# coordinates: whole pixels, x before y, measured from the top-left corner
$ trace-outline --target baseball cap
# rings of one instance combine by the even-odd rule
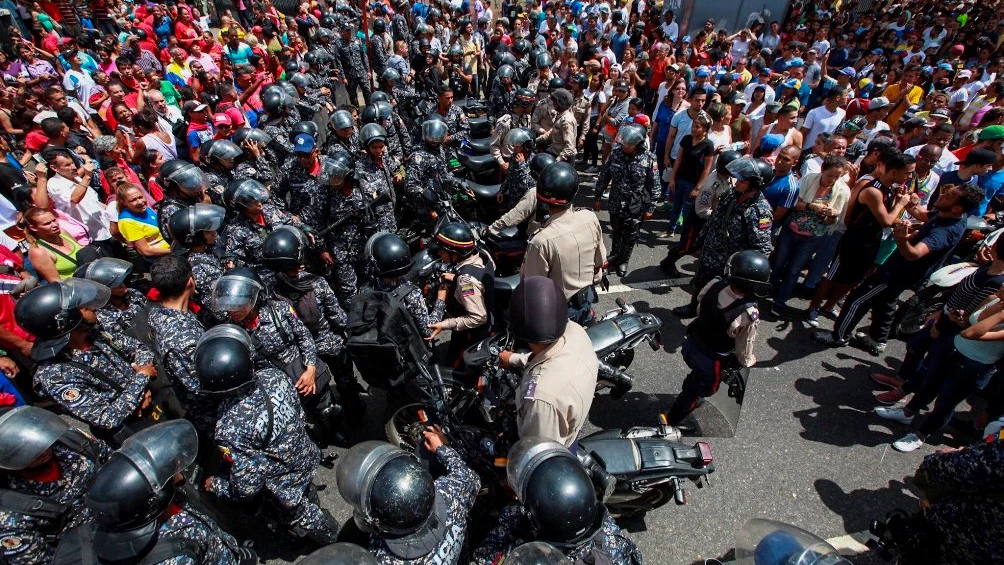
[[[219,125],[231,126],[232,122],[231,118],[225,113],[219,113],[214,115],[213,120],[214,125],[221,126]]]
[[[954,70],[953,66],[950,64],[946,62],[940,62],[942,63],[938,63],[937,68],[948,71],[950,71]]]
[[[719,85],[727,85],[735,83],[735,76],[731,73],[724,73],[719,78]]]
[[[316,147],[316,141],[313,136],[306,133],[300,133],[294,137],[294,142],[293,153],[310,153]]]
[[[794,57],[786,63],[786,68],[800,67],[804,66],[804,61],[798,57]]]
[[[852,78],[856,76],[857,72],[853,67],[848,66],[840,70],[840,73],[844,75]]]
[[[939,108],[934,110],[929,113],[930,117],[939,117],[949,119],[950,115],[947,109],[943,108]]]
[[[42,121],[48,118],[57,118],[58,116],[55,111],[47,110],[36,114],[32,121],[37,124],[41,124]]]
[[[771,68],[765,67],[761,69],[760,70],[758,74],[761,76],[764,76],[769,78],[772,74]]]
[[[772,113],[777,114],[783,106],[778,102],[773,102],[766,105],[765,113]]]
[[[880,55],[884,54],[884,53],[883,49],[879,48],[876,48],[872,50],[871,53],[875,55]]]
[[[959,79],[968,79],[972,77],[972,72],[969,70],[962,70],[957,74],[956,78]]]
[[[745,105],[749,104],[744,95],[738,94],[732,98],[730,103],[732,104],[745,106]]]
[[[996,161],[996,153],[990,150],[979,148],[970,151],[962,163],[964,165],[983,165],[994,164]]]
[[[649,60],[649,55],[648,53],[643,51],[643,52],[638,55],[637,58],[638,61]]]
[[[983,128],[979,133],[977,138],[979,141],[1004,139],[1004,125],[994,125]]]
[[[710,76],[710,70],[709,68],[705,66],[700,66],[702,67],[698,67],[695,73],[695,76],[700,77],[706,77]]]
[[[869,106],[869,111],[881,109],[886,107],[891,106],[891,102],[886,97],[880,96],[871,100]]]
[[[688,36],[684,36],[682,42],[685,43],[691,43],[692,41],[692,40],[691,36],[687,35]]]
[[[801,82],[799,79],[791,78],[786,80],[783,84],[785,88],[790,88],[795,90],[799,90],[801,86]]]
[[[192,110],[194,112],[198,112],[206,110],[208,107],[208,105],[202,103],[198,103]]]

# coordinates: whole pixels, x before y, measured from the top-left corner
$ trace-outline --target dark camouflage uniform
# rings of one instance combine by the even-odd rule
[[[212,477],[207,490],[223,499],[246,502],[261,493],[274,503],[284,524],[295,531],[334,541],[335,532],[330,530],[327,520],[319,506],[308,499],[308,491],[320,461],[320,451],[306,433],[304,415],[297,392],[285,374],[277,369],[266,368],[256,371],[257,384],[246,395],[224,399],[221,403],[216,431],[216,441],[224,457],[230,464],[229,477]],[[272,407],[270,416],[266,403]]]
[[[127,307],[123,310],[115,306],[110,302],[95,312],[98,319],[98,325],[104,331],[111,333],[121,333],[130,328],[135,318],[150,303],[144,294],[133,288],[128,288],[123,298]]]
[[[694,295],[716,276],[722,276],[728,259],[732,254],[744,250],[755,250],[769,257],[772,251],[771,230],[773,215],[772,208],[762,194],[744,202],[739,201],[740,194],[734,190],[723,194],[716,209],[712,213],[700,234],[701,252],[698,270],[691,283],[695,289]]]
[[[393,88],[391,94],[398,104],[395,108],[395,115],[400,113],[396,108],[408,108],[418,103],[422,97],[414,88],[409,85],[403,83],[403,81],[399,81]]]
[[[234,551],[240,546],[235,539],[223,530],[213,519],[197,510],[186,502],[178,512],[159,525],[157,535],[160,540],[188,540],[196,543],[198,547],[194,551],[202,558],[197,561],[186,555],[171,558],[157,562],[156,565],[236,565],[240,562]]]
[[[125,335],[93,332],[93,344],[88,351],[67,351],[53,359],[42,363],[36,371],[33,381],[36,392],[53,400],[67,413],[97,429],[115,431],[129,418],[135,414],[146,391],[151,378],[134,370],[130,364],[148,365],[153,363],[153,353],[137,340]],[[90,366],[93,372],[105,378],[107,383],[79,365]]]
[[[414,39],[414,37],[408,24],[406,17],[400,13],[395,13],[390,22],[390,27],[393,38],[396,41],[404,41],[410,45]]]
[[[488,115],[493,119],[497,119],[503,115],[512,113],[516,97],[516,89],[513,84],[508,88],[499,80],[494,80],[487,101],[487,107]]]
[[[445,149],[445,155],[448,160],[456,157],[456,149],[462,141],[468,139],[470,134],[469,121],[465,113],[459,106],[452,105],[443,117],[448,129],[448,134],[452,137],[453,143],[450,147]],[[438,113],[438,108],[433,111]]]
[[[238,180],[252,179],[260,182],[264,185],[269,185],[274,177],[272,172],[276,165],[270,158],[268,152],[263,148],[261,155],[255,158],[248,149],[244,149],[244,155],[241,162],[237,163],[232,173],[233,179]]]
[[[162,307],[150,311],[149,319],[153,341],[153,348],[166,375],[172,379],[175,394],[186,412],[186,419],[190,420],[199,432],[211,438],[215,427],[218,402],[200,394],[200,382],[194,367],[194,358],[197,342],[204,332],[204,327],[194,313]]]
[[[369,70],[363,45],[357,36],[353,35],[348,42],[341,37],[336,38],[335,44],[337,48],[342,68],[347,82],[346,87],[352,104],[357,102],[356,97],[358,88],[362,88],[366,100],[370,100],[371,90],[369,79]]]
[[[478,565],[493,565],[519,545],[534,540],[529,535],[530,525],[524,515],[520,506],[514,504],[503,509],[498,518],[498,525],[490,532],[480,547],[475,550],[472,562]],[[587,560],[594,550],[609,557],[613,565],[643,565],[643,559],[639,549],[616,524],[608,514],[604,519],[602,529],[595,534],[593,538],[576,547],[569,549],[563,549],[563,553],[573,561],[592,562]]]
[[[385,543],[376,535],[371,535],[369,549],[374,554],[381,565],[454,565],[460,563],[466,539],[468,515],[474,503],[480,487],[480,479],[465,463],[458,453],[447,445],[438,448],[436,452],[437,459],[447,470],[447,474],[435,480],[436,497],[445,503],[447,520],[445,539],[439,541],[439,545],[427,555],[413,559],[402,558],[392,553]]]
[[[327,136],[324,152],[330,157],[339,152],[346,152],[355,157],[359,155],[361,148],[359,140],[358,132],[354,131],[348,139],[343,139],[333,132]]]
[[[375,208],[376,216],[372,225],[375,231],[385,231],[394,232],[397,228],[394,210],[395,193],[393,187],[393,177],[387,158],[383,159],[382,164],[378,164],[370,155],[365,154],[355,161],[355,176],[361,192],[371,201],[374,195],[386,194],[390,195],[390,202]]]
[[[530,190],[536,188],[536,183],[530,173],[529,160],[525,159],[520,161],[512,157],[509,160],[509,168],[500,186],[500,192],[504,198],[500,208],[503,213],[512,209],[523,197]]]
[[[391,51],[388,47],[387,42],[388,40],[385,34],[378,34],[374,33],[370,38],[369,43],[371,59],[374,73],[377,77],[381,77],[386,67],[388,58]]]
[[[7,489],[19,493],[46,498],[55,503],[66,505],[67,509],[61,518],[62,523],[38,516],[29,516],[0,506],[0,561],[12,565],[36,565],[50,562],[55,546],[49,544],[46,538],[91,521],[90,512],[83,503],[83,496],[95,471],[111,455],[112,449],[101,440],[88,437],[92,446],[88,448],[97,455],[96,460],[59,442],[52,446],[52,460],[59,469],[59,477],[52,481],[38,481],[27,478],[16,472],[7,473]],[[79,430],[66,433],[83,435]]]
[[[324,278],[301,270],[294,278],[298,281],[310,281],[318,308],[319,316],[316,328],[307,328],[313,339],[317,355],[326,356],[337,356],[344,350],[345,342],[342,335],[347,322],[347,316],[334,292]],[[280,275],[277,282],[277,292],[285,297],[287,293],[283,281],[284,277]]]
[[[158,224],[162,237],[169,243],[174,242],[170,234],[168,227],[169,221],[172,215],[178,211],[188,207],[192,205],[192,203],[181,200],[171,196],[165,196],[159,204],[157,209],[158,213]]]
[[[196,289],[196,301],[204,307],[208,306],[211,299],[213,286],[224,271],[223,265],[219,257],[211,252],[188,252],[187,257],[191,267]]]
[[[248,266],[254,268],[259,275],[271,280],[272,276],[271,272],[262,266],[260,259],[260,250],[266,236],[276,227],[280,225],[290,225],[299,226],[299,222],[294,221],[290,215],[279,209],[270,202],[266,202],[263,207],[264,225],[259,224],[249,218],[244,214],[236,214],[229,218],[222,230],[222,237],[224,244],[224,256],[234,258],[235,266]]]
[[[384,121],[384,126],[387,132],[387,148],[384,155],[384,159],[388,161],[388,165],[391,171],[395,171],[399,167],[403,165],[406,157],[412,152],[412,140],[407,128],[400,116],[396,112],[391,115],[389,122]]]
[[[530,78],[534,73],[534,69],[532,69],[529,58],[525,56],[521,59],[517,59],[513,65],[515,72],[514,82],[526,88]]]
[[[325,235],[325,244],[334,259],[333,271],[334,289],[343,306],[347,305],[356,292],[358,275],[357,271],[361,266],[365,244],[369,236],[379,230],[375,226],[375,216],[368,213],[359,213],[338,228]],[[364,199],[361,187],[352,186],[349,192],[333,190],[329,200],[328,218],[340,218],[353,214],[366,208],[369,198]]]
[[[292,362],[298,354],[305,365],[317,364],[317,351],[312,336],[288,302],[273,298],[258,310],[257,326],[251,328],[245,327],[250,335],[258,341],[258,352],[262,357],[279,365]]]
[[[297,216],[304,225],[319,231],[328,225],[328,201],[331,192],[327,187],[320,184],[317,176],[302,166],[296,159],[288,159],[280,169],[276,183],[290,193],[289,213]]]
[[[269,117],[260,128],[272,138],[268,146],[273,152],[280,165],[290,158],[293,147],[290,136],[293,126],[300,121],[298,112],[294,110],[288,115],[277,117]]]
[[[420,289],[415,287],[403,297],[403,304],[413,318],[418,329],[425,338],[431,337],[433,330],[427,326],[442,320],[445,312],[445,301],[436,300],[430,313]],[[408,282],[401,278],[391,284],[381,279],[377,279],[370,286],[375,290],[387,292],[392,292],[402,285]]]
[[[225,206],[223,196],[226,189],[229,184],[234,178],[231,172],[203,166],[201,168],[207,180],[206,188],[206,192],[213,204],[221,206]]]
[[[634,155],[627,155],[619,145],[612,150],[608,159],[600,169],[596,182],[595,195],[600,195],[610,187],[609,202],[612,242],[609,264],[615,266],[628,262],[638,238],[643,215],[653,211],[655,203],[661,195],[661,188],[655,155],[648,151],[641,151]]]
[[[423,143],[420,148],[411,154],[405,166],[405,192],[402,200],[407,212],[420,218],[429,218],[428,204],[424,196],[424,192],[427,187],[437,191],[441,186],[444,175],[450,176],[446,168],[446,164],[441,146],[433,148]]]

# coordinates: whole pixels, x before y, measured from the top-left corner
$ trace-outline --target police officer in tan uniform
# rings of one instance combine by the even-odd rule
[[[572,446],[588,415],[596,387],[598,362],[586,331],[577,323],[569,322],[565,314],[564,293],[558,283],[546,277],[532,276],[524,279],[514,291],[510,307],[510,328],[516,339],[529,343],[530,353],[517,354],[510,351],[503,351],[500,358],[504,366],[523,370],[523,377],[517,392],[517,422],[519,437],[539,437],[558,442],[568,447]]]
[[[520,128],[529,129],[531,124],[531,110],[536,102],[535,94],[527,88],[519,88],[516,93],[515,102],[512,113],[508,113],[502,116],[497,120],[492,132],[491,139],[490,152],[505,174],[509,165],[508,161],[512,154],[512,150],[505,142],[506,136],[510,130]]]
[[[442,274],[445,283],[452,285],[446,301],[446,314],[450,317],[429,325],[433,330],[431,340],[444,330],[452,331],[448,352],[448,361],[455,366],[460,366],[465,349],[489,336],[493,325],[494,277],[494,266],[486,266],[485,261],[477,251],[473,234],[465,224],[458,222],[447,222],[438,229],[430,247],[447,266],[448,271]]]
[[[541,172],[536,193],[538,204],[538,216],[545,213],[542,207],[546,206],[547,219],[542,222],[541,227],[531,238],[521,270],[523,280],[533,276],[545,276],[555,281],[562,290],[568,303],[568,318],[583,325],[593,319],[592,306],[597,299],[594,284],[604,279],[603,267],[606,260],[606,249],[603,242],[601,226],[594,212],[590,210],[571,208],[572,201],[578,189],[578,174],[570,163],[555,162]]]
[[[558,112],[555,106],[551,95],[556,90],[564,86],[564,81],[558,77],[554,77],[546,81],[539,84],[536,92],[539,99],[531,115],[531,124],[530,128],[539,143],[545,143],[549,135]]]
[[[572,110],[573,98],[572,93],[563,87],[554,91],[551,96],[554,105],[558,112],[548,138],[550,142],[549,151],[557,161],[574,163],[577,152],[577,134],[578,126]]]
[[[535,187],[524,194],[515,206],[490,225],[488,229],[491,234],[497,235],[503,230],[527,222],[526,233],[533,235],[541,228],[542,222],[546,220],[546,207],[542,208],[538,205]],[[548,152],[534,154],[529,163],[530,175],[535,184],[539,181],[541,172],[550,165],[555,163],[555,159]],[[543,212],[538,214],[538,209]]]

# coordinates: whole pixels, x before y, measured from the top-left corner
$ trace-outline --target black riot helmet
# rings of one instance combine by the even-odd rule
[[[342,181],[353,174],[355,162],[353,155],[345,151],[337,151],[330,155],[320,157],[321,169],[318,175],[318,179],[321,185],[334,186],[341,186],[342,182],[333,183],[332,181]]]
[[[550,54],[546,52],[541,52],[543,53],[538,53],[534,60],[534,65],[536,69],[541,70],[549,68],[553,65],[553,60]]]
[[[236,130],[231,138],[233,142],[239,145],[242,145],[250,141],[258,143],[264,146],[269,144],[272,140],[268,134],[262,130],[257,128],[242,127]]]
[[[261,94],[261,97],[263,110],[270,116],[278,116],[284,109],[284,93],[277,89],[272,89]]]
[[[532,541],[521,545],[515,548],[505,556],[505,563],[509,565],[573,565],[573,562],[558,549],[546,543],[539,541]]]
[[[742,157],[742,153],[738,151],[730,150],[722,152],[719,156],[716,165],[717,172],[724,175],[729,175],[728,168],[729,164]]]
[[[372,102],[365,106],[361,115],[361,120],[363,124],[380,123],[391,118],[393,111],[393,107],[387,102]]]
[[[646,131],[644,127],[638,124],[627,124],[620,128],[615,139],[615,143],[619,144],[628,154],[633,155],[643,148],[647,137]]]
[[[437,118],[432,118],[422,123],[422,141],[431,146],[438,146],[442,144],[448,134],[448,127],[445,122]]]
[[[267,294],[264,283],[255,271],[248,267],[237,267],[226,272],[220,276],[213,288],[212,307],[214,311],[245,317],[261,303],[266,299]]]
[[[314,47],[308,51],[308,53],[304,56],[304,60],[311,66],[321,66],[329,62],[331,58],[330,54],[325,50],[318,47]]]
[[[519,55],[525,55],[530,52],[531,48],[531,42],[525,39],[519,39],[513,44],[512,49],[512,53]]]
[[[212,398],[223,398],[247,394],[256,384],[253,359],[254,346],[250,337],[243,328],[233,324],[221,324],[206,331],[198,340],[194,358],[195,370],[199,380],[200,394]]]
[[[289,74],[298,73],[302,70],[299,64],[296,60],[291,58],[284,63],[283,66],[284,71]]]
[[[452,59],[455,57],[463,57],[463,49],[459,44],[455,43],[455,44],[451,45],[448,52],[448,56]]]
[[[0,469],[7,471],[20,471],[28,468],[69,430],[68,423],[54,413],[39,407],[25,405],[13,408],[0,413]]]
[[[537,101],[536,93],[528,88],[523,87],[516,90],[515,106],[530,109],[534,107]]]
[[[198,453],[198,436],[193,425],[188,420],[178,419],[156,424],[140,431],[124,440],[121,447],[113,453],[107,462],[96,471],[84,497],[84,502],[93,516],[96,527],[94,535],[94,549],[102,562],[125,562],[140,556],[156,535],[158,527],[158,517],[168,508],[176,492],[175,476],[193,463]]]
[[[269,200],[269,192],[267,188],[258,181],[253,179],[239,179],[230,182],[224,192],[224,200],[228,208],[236,212],[242,212],[249,204],[256,202],[263,203]]]
[[[73,277],[75,278],[91,280],[111,289],[122,287],[131,273],[133,266],[131,262],[111,257],[102,257],[78,267],[74,272]]]
[[[376,90],[371,94],[370,99],[370,103],[373,104],[380,102],[390,103],[391,99],[389,94],[380,90]]]
[[[753,250],[745,250],[733,254],[729,259],[726,266],[725,275],[731,286],[746,293],[762,296],[769,290],[771,271],[768,258],[760,252]]]
[[[275,272],[284,272],[301,267],[304,262],[304,250],[309,243],[306,236],[301,229],[291,226],[284,225],[278,227],[265,237],[261,247],[261,260],[264,265]]]
[[[368,148],[373,143],[379,141],[386,143],[387,139],[387,132],[382,126],[376,123],[369,123],[360,128],[360,142],[363,148]]]
[[[727,170],[730,175],[740,181],[748,181],[750,190],[760,191],[770,184],[774,177],[774,171],[772,166],[764,159],[755,159],[751,157],[743,157],[733,161],[727,166]]]
[[[310,82],[309,78],[301,72],[293,72],[289,78],[290,83],[299,88],[307,88]]]
[[[548,84],[550,91],[554,92],[559,89],[565,88],[565,81],[561,78],[556,76],[549,79]]]
[[[234,168],[235,164],[235,160],[243,154],[243,150],[234,142],[226,139],[219,139],[203,144],[200,148],[200,158],[206,165],[226,170],[230,170]],[[201,150],[205,148],[204,152]]]
[[[555,162],[542,171],[538,180],[537,195],[538,201],[554,206],[570,206],[578,190],[579,179],[573,165],[565,162]]]
[[[387,68],[382,74],[380,78],[382,82],[386,83],[388,82],[394,85],[401,81],[401,76],[399,72],[395,69],[391,68]]]
[[[562,337],[567,325],[567,301],[558,283],[546,277],[532,276],[523,279],[513,292],[510,307],[510,328],[515,338],[531,343],[552,343]]]
[[[359,546],[351,543],[339,542],[327,546],[317,550],[299,561],[299,565],[380,565],[373,554]]]
[[[507,64],[503,64],[498,68],[497,75],[500,80],[507,80],[511,82],[515,75],[515,70],[511,65]]]
[[[16,321],[23,329],[36,337],[31,353],[32,358],[37,361],[47,360],[57,355],[66,347],[70,340],[70,334],[83,320],[80,308],[98,309],[106,304],[110,296],[110,289],[102,284],[86,279],[71,278],[34,288],[17,301],[14,312]]]
[[[446,222],[439,227],[434,236],[433,241],[435,247],[451,253],[455,253],[463,257],[468,257],[477,250],[473,233],[466,224],[459,222]]]
[[[505,143],[513,150],[521,150],[527,153],[533,152],[535,139],[530,130],[523,128],[514,128],[508,131],[505,138]]]
[[[588,76],[582,72],[577,72],[573,74],[570,80],[570,85],[574,84],[584,89],[588,86],[589,80]]]
[[[292,108],[297,100],[299,100],[299,94],[294,85],[286,80],[280,80],[268,86],[277,88],[284,92],[288,95],[289,99],[288,101],[284,102],[288,108]],[[324,57],[328,57],[327,51],[320,50]]]
[[[353,128],[355,124],[352,114],[346,110],[336,110],[331,116],[329,122],[332,129],[337,130]]]
[[[382,34],[386,32],[386,20],[378,18],[374,20],[372,27],[372,31],[377,34]]]
[[[168,230],[174,243],[183,247],[190,247],[198,245],[205,245],[209,243],[205,238],[205,233],[218,231],[222,224],[225,217],[225,210],[222,206],[204,203],[197,203],[191,206],[178,210],[168,220]]]
[[[313,121],[300,121],[292,126],[289,136],[290,142],[292,142],[298,134],[305,133],[309,135],[316,140],[318,133],[318,127]]]
[[[323,44],[327,44],[334,36],[332,31],[337,24],[337,22],[333,15],[329,13],[323,16],[320,20],[321,27],[315,32],[314,39]]]
[[[203,198],[208,181],[202,170],[196,165],[186,162],[181,165],[173,165],[178,160],[172,160],[162,166],[158,174],[158,181],[168,194],[172,192],[183,198],[190,200],[197,200]],[[166,165],[172,166],[165,174]]]
[[[504,65],[508,65],[513,66],[516,62],[516,57],[511,53],[507,51],[499,49],[497,52],[498,57],[497,60],[493,58],[496,68],[499,68]]]
[[[365,247],[367,257],[373,262],[377,275],[390,278],[403,276],[411,269],[413,262],[408,246],[398,235],[387,232],[379,232],[370,237]]]
[[[533,179],[538,182],[542,171],[552,164],[556,162],[555,158],[549,152],[541,152],[534,155],[529,161],[530,174]]]
[[[507,459],[507,481],[519,500],[535,534],[534,539],[565,547],[575,546],[592,536],[601,528],[605,513],[597,499],[595,490],[589,475],[578,459],[561,444],[536,437],[522,438],[510,449]]]
[[[353,517],[363,528],[378,532],[392,553],[403,559],[414,559],[431,553],[445,537],[448,525],[446,505],[437,496],[433,477],[414,455],[388,443],[379,441],[368,441],[353,446],[339,463],[336,476],[339,493],[354,508]]]

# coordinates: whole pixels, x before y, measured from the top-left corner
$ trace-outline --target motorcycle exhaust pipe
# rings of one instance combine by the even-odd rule
[[[633,377],[624,370],[619,368],[616,368],[601,360],[599,362],[598,379],[610,383],[611,387],[611,398],[618,399],[622,397],[633,388]]]

